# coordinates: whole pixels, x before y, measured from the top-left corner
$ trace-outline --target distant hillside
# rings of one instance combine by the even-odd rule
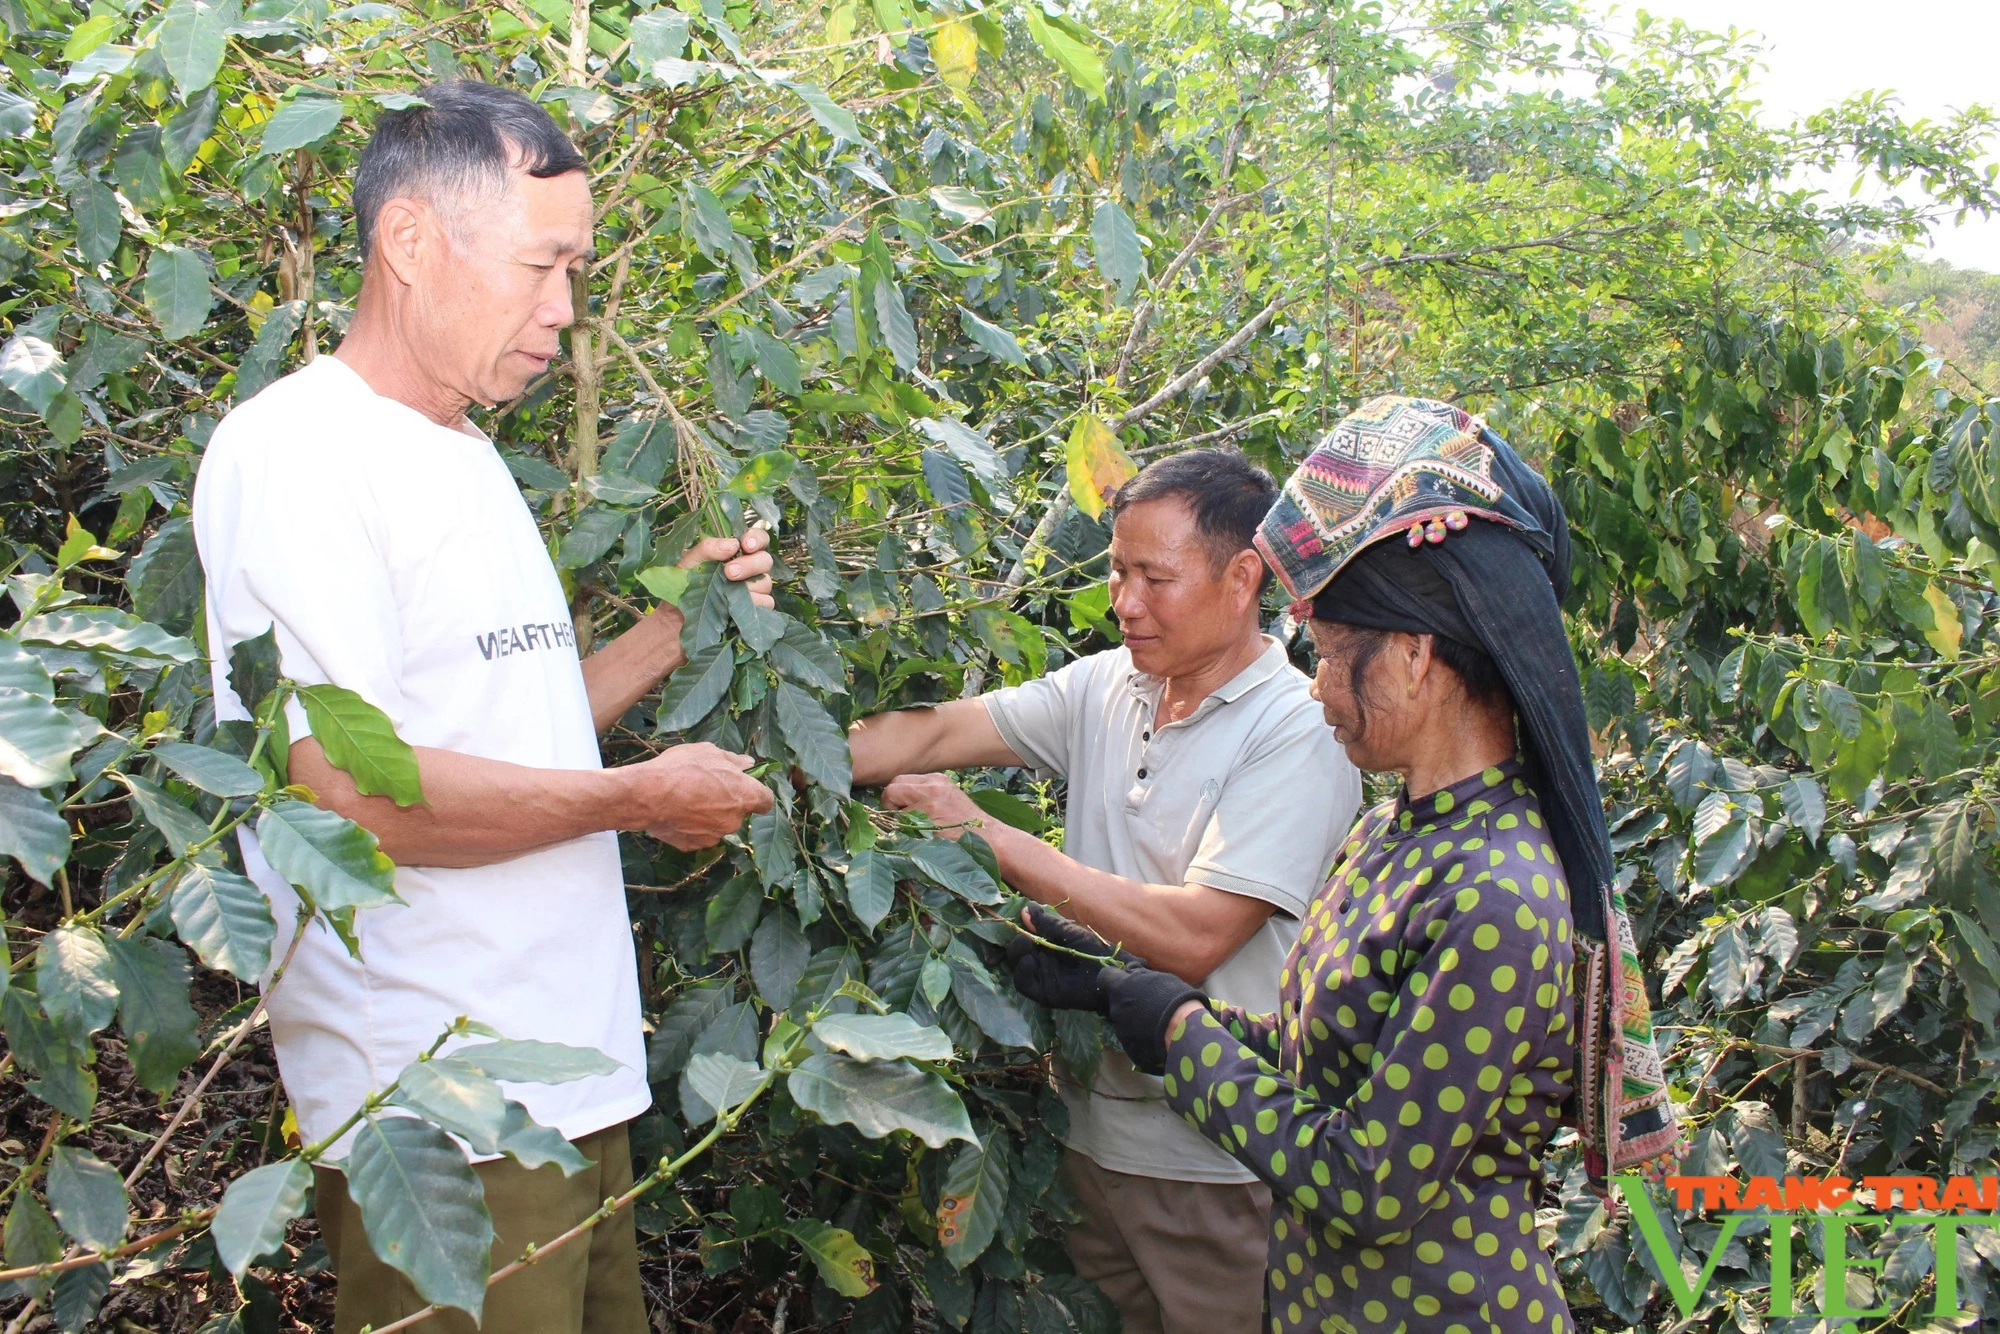
[[[1918,304],[1924,338],[1949,361],[1948,379],[1970,381],[1970,386],[1988,395],[2000,395],[2000,275],[1955,268],[1947,262],[1912,261],[1874,293],[1892,305]]]

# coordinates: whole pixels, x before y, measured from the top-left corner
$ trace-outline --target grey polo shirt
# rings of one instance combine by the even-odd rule
[[[1087,866],[1148,883],[1203,885],[1269,902],[1278,909],[1204,984],[1211,995],[1259,1014],[1277,1010],[1278,978],[1309,900],[1324,879],[1360,805],[1360,778],[1280,644],[1266,636],[1263,654],[1180,721],[1153,727],[1164,680],[1137,672],[1123,647],[1079,659],[1042,678],[984,696],[988,712],[1008,745],[1027,765],[1068,778],[1064,852]],[[1068,1144],[1110,1171],[1196,1182],[1249,1182],[1253,1175],[1197,1133],[1166,1105],[1160,1080],[1140,1074],[1116,1047],[1107,1051],[1089,1093],[1068,1082],[1061,1088],[1071,1116]]]

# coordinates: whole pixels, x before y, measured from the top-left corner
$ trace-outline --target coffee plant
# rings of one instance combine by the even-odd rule
[[[953,841],[853,790],[844,727],[857,716],[1017,682],[1117,641],[1103,585],[1104,491],[1165,451],[1231,441],[1282,474],[1347,405],[1391,388],[1455,398],[1486,412],[1564,491],[1582,553],[1572,608],[1613,825],[1700,1171],[1981,1171],[1994,1155],[2000,958],[1993,894],[2000,414],[1866,294],[1869,272],[1946,210],[1996,205],[1984,114],[1910,125],[1866,99],[1775,129],[1744,101],[1745,51],[1675,24],[1615,32],[1558,0],[1322,4],[1253,15],[1202,5],[515,0],[474,8],[407,0],[0,0],[0,506],[9,624],[0,634],[0,852],[8,857],[0,1099],[7,1334],[44,1325],[264,1331],[311,1319],[310,1167],[335,1147],[289,1139],[259,997],[283,982],[286,943],[313,918],[352,941],[354,915],[394,901],[394,870],[370,837],[289,782],[286,700],[365,790],[421,801],[413,756],[362,698],[285,680],[270,639],[209,645],[187,495],[219,415],[340,340],[361,279],[347,185],[373,116],[452,76],[512,84],[548,106],[590,160],[598,248],[560,368],[481,419],[545,530],[586,653],[662,600],[681,609],[687,662],[606,737],[607,763],[702,739],[753,756],[778,805],[708,853],[623,839],[656,1106],[631,1126],[647,1272],[701,1289],[656,1317],[809,1328],[1105,1332],[1117,1315],[1063,1254],[1059,1078],[1087,1078],[1106,1037],[1097,1023],[1026,1002],[995,966],[1016,907],[976,834]],[[428,1301],[473,1313],[507,1272],[460,1144],[532,1165],[575,1158],[497,1086],[598,1074],[601,1054],[513,1040],[465,1019],[355,1111],[345,1162],[363,1216]],[[1543,1220],[1587,1322],[1762,1329],[1767,1253],[1688,1214],[1673,1222],[1686,1275],[1665,1275],[1559,1155]],[[759,520],[777,534],[778,608],[679,560],[697,536]],[[992,816],[1059,838],[1060,793],[1013,771],[968,776]],[[1926,1319],[1928,1252],[1892,1247],[1868,1300]],[[308,917],[281,924],[241,871],[240,828],[302,892]],[[1836,163],[1893,188],[1835,200],[1794,183]],[[1965,1248],[1960,1298],[1990,1308],[1996,1249]],[[218,724],[207,683],[215,659],[257,720]],[[1692,1317],[1671,1295],[1714,1263]]]

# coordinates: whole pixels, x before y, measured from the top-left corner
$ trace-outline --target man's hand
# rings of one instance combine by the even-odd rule
[[[582,661],[595,727],[600,734],[609,729],[640,699],[686,660],[679,641],[685,620],[679,607],[664,601],[629,630]],[[774,606],[770,573],[773,565],[769,532],[755,524],[739,537],[708,537],[696,542],[679,562],[680,568],[692,568],[708,561],[722,561],[725,578],[746,585],[753,602],[766,608]]]
[[[672,748],[650,760],[613,771],[629,783],[629,815],[620,822],[623,828],[640,829],[684,852],[707,848],[739,829],[749,816],[772,809],[773,795],[765,785],[744,774],[753,762],[750,757],[728,752],[708,743],[691,743]]]
[[[956,840],[966,829],[983,827],[986,817],[974,801],[944,773],[904,774],[893,779],[883,791],[882,801],[884,808],[918,811],[928,816],[944,836]]]
[[[773,567],[769,532],[760,524],[753,524],[739,537],[705,537],[697,541],[677,563],[680,568],[691,569],[708,562],[723,562],[723,574],[729,581],[747,583],[754,602],[763,607],[774,607],[773,584],[770,574]]]

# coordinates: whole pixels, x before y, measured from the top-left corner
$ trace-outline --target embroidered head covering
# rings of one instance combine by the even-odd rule
[[[1578,675],[1559,607],[1569,585],[1571,552],[1566,515],[1548,483],[1481,420],[1440,401],[1393,396],[1372,400],[1337,425],[1292,475],[1254,540],[1267,562],[1295,598],[1310,599],[1317,618],[1361,626],[1442,636],[1484,651],[1500,669],[1517,712],[1525,779],[1541,800],[1569,884],[1580,958],[1577,967],[1580,1075],[1575,1110],[1593,1183],[1608,1190],[1608,1175],[1637,1170],[1659,1176],[1676,1160],[1681,1139],[1652,1029],[1644,982],[1609,843]]]

